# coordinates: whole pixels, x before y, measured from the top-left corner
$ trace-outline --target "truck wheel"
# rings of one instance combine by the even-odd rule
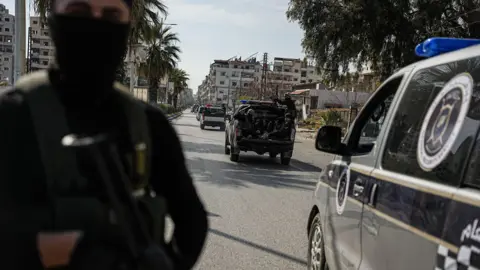
[[[269,155],[270,158],[276,158],[277,154],[275,153],[270,152]]]
[[[239,158],[239,154],[234,154],[234,150],[232,144],[230,147],[230,160],[234,162],[238,162]]]
[[[284,154],[285,153],[281,153],[281,164],[284,165],[289,165],[291,158],[289,157],[285,157]]]
[[[203,131],[205,127],[205,125],[204,124],[200,124],[200,127]]]
[[[226,155],[229,155],[230,153],[231,152],[229,147],[228,146],[228,140],[227,136],[225,136],[225,140],[224,151]]]

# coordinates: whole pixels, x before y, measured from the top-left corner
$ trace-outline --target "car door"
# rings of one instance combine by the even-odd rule
[[[390,107],[391,102],[401,81],[401,77],[392,80],[374,93],[357,117],[344,141],[349,149],[349,156],[339,157],[328,168],[327,174],[332,179],[328,197],[326,230],[327,258],[330,269],[359,269],[362,259],[362,233],[363,205],[365,198],[365,194],[370,187],[370,175],[374,168],[378,151],[376,147],[378,136]]]
[[[384,143],[380,147],[380,155],[371,177],[376,187],[375,192],[369,194],[370,202],[364,206],[364,217],[369,216],[380,226],[374,237],[363,229],[362,240],[365,244],[362,248],[364,252],[362,264],[371,269],[479,269],[477,264],[476,268],[461,267],[456,261],[466,262],[465,255],[461,249],[464,228],[476,233],[475,224],[476,217],[469,209],[476,204],[472,190],[458,192],[458,188],[467,168],[476,169],[474,164],[467,165],[467,158],[471,156],[473,144],[480,126],[480,117],[475,113],[480,87],[477,83],[480,79],[480,56],[459,60],[451,58],[434,66],[423,66],[419,64],[413,72],[397,105],[391,124],[386,131]],[[479,258],[480,250],[467,241],[469,246],[466,252],[473,257]]]

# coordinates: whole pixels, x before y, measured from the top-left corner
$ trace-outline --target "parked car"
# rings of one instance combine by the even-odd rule
[[[268,153],[271,158],[275,158],[279,154],[283,165],[289,165],[293,152],[296,132],[293,117],[287,113],[286,109],[278,107],[273,102],[255,101],[250,101],[245,104],[239,106],[232,116],[227,115],[227,126],[225,136],[225,154],[230,155],[230,160],[237,162],[241,151],[253,151],[260,155]]]
[[[206,107],[203,112],[200,118],[200,127],[202,130],[206,127],[204,126],[215,127],[220,127],[220,130],[225,130],[225,112],[223,108],[221,107]]]
[[[428,39],[429,44],[417,46],[416,52],[420,55],[439,55],[412,64],[397,71],[379,86],[359,113],[343,140],[341,128],[332,126],[324,126],[319,129],[315,143],[316,150],[331,154],[333,159],[322,171],[314,193],[314,199],[307,222],[308,248],[308,269],[350,270],[419,269],[480,269],[480,228],[478,223],[480,214],[480,118],[478,96],[480,92],[480,44],[452,52],[445,52],[462,44],[447,39],[448,43],[439,44],[443,39]]]

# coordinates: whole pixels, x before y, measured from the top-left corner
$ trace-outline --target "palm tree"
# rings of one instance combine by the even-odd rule
[[[189,76],[185,71],[181,69],[175,68],[170,75],[170,81],[174,83],[174,89],[173,93],[169,97],[169,103],[173,102],[173,105],[176,110],[177,107],[178,95],[186,88],[188,87],[187,82],[189,80]]]
[[[179,40],[176,34],[171,32],[171,27],[166,27],[162,24],[153,26],[151,30],[145,34],[145,41],[147,44],[147,57],[145,63],[140,66],[141,73],[145,74],[149,82],[148,96],[150,101],[156,102],[159,94],[159,81],[175,69],[179,60],[179,55],[180,51],[179,47],[175,45]],[[161,94],[160,98],[164,99],[166,92]]]

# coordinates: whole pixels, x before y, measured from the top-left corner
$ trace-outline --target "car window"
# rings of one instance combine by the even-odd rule
[[[222,115],[224,114],[224,110],[221,108],[208,108],[205,110],[205,114],[212,115]]]
[[[462,60],[427,68],[416,72],[409,83],[394,118],[388,136],[381,164],[384,169],[437,182],[453,185],[459,184],[465,164],[480,124],[480,116],[477,111],[480,107],[480,88],[475,82],[480,80],[480,57]]]
[[[352,135],[348,142],[352,150],[351,152],[355,155],[364,155],[370,153],[375,145],[377,139],[384,123],[387,114],[390,109],[390,106],[402,80],[403,76],[399,76],[391,80],[375,93],[371,100],[366,104],[366,108],[361,111],[354,123],[354,126],[352,130]],[[355,132],[360,129],[359,133]]]

